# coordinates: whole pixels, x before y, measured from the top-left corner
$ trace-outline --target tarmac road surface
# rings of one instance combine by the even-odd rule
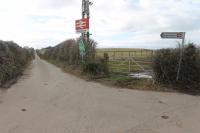
[[[29,69],[26,71],[24,76],[14,85],[6,91],[0,91],[0,133],[200,133],[200,97],[174,93],[151,92],[145,91],[140,91],[107,87],[97,83],[88,82],[63,72],[58,68],[36,57]]]

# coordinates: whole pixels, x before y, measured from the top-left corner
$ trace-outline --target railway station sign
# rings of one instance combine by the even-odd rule
[[[89,31],[89,19],[87,18],[82,18],[84,19],[80,19],[75,21],[76,31],[78,33],[84,33]]]

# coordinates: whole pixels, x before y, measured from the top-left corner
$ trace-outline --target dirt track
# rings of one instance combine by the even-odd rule
[[[13,86],[8,90],[0,92],[0,133],[198,133],[200,130],[200,97],[186,95],[173,93],[169,93],[147,92],[106,87],[96,83],[91,82],[87,82],[83,80],[62,72],[60,69],[46,62],[41,60],[37,57],[24,76],[20,79],[18,83]]]

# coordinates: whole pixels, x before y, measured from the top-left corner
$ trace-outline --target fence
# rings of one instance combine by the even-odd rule
[[[152,59],[154,52],[153,50],[144,50],[126,51],[110,51],[106,50],[104,51],[97,51],[97,56],[103,56],[105,52],[106,53],[107,53],[109,57],[109,68],[111,72],[126,72],[126,73],[142,71],[151,71],[152,69]]]

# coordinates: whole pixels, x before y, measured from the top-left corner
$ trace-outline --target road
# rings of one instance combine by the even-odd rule
[[[32,64],[25,73],[25,75],[14,85],[10,89],[0,92],[0,133],[198,133],[200,130],[200,97],[174,93],[150,92],[107,87],[97,83],[85,81],[74,76],[64,73],[58,68],[36,57]]]

